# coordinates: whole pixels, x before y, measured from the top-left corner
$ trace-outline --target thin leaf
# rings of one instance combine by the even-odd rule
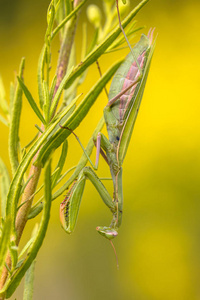
[[[8,126],[9,125],[7,120],[1,115],[0,116],[0,120],[4,125]]]
[[[47,124],[46,123],[42,114],[39,109],[30,92],[23,82],[19,77],[17,77],[21,87],[27,99],[33,110],[43,124]]]
[[[65,86],[66,82],[71,74],[74,68],[75,67],[71,67],[71,69],[67,72],[63,78],[55,95],[53,99],[53,101],[51,107],[50,114],[50,118],[52,117],[55,111],[62,92]]]
[[[45,40],[47,45],[50,44],[51,35],[54,23],[55,16],[55,12],[54,1],[52,0],[49,5],[47,13],[47,24],[48,24],[45,36]]]
[[[33,242],[34,241],[38,231],[38,223],[36,223],[33,230],[31,237],[24,247],[23,248],[19,255],[19,259],[23,256],[30,247]]]
[[[20,260],[19,260],[15,268],[15,269],[19,269],[22,265],[25,259],[24,258]]]
[[[88,48],[86,53],[89,54],[94,48],[96,46],[99,34],[99,28],[96,28],[94,33],[93,36],[92,40]]]
[[[34,260],[29,268],[26,272],[25,279],[24,287],[23,300],[32,300],[33,298],[33,290],[34,274],[36,260]]]
[[[46,122],[47,125],[49,121],[49,119],[50,106],[51,104],[49,94],[48,86],[46,81],[44,79],[43,83],[44,97],[44,103],[43,110]]]
[[[6,206],[7,196],[10,184],[10,179],[8,171],[4,163],[0,157],[0,178],[1,196],[1,215],[4,219],[5,218]]]
[[[5,91],[2,78],[0,75],[0,106],[1,108],[4,113],[4,114],[8,115],[9,113],[9,109],[8,104],[5,98]]]
[[[60,2],[59,0],[56,6],[55,13],[56,11],[55,17],[55,21],[56,19],[57,24],[61,23],[61,22],[67,14],[66,15],[65,6],[65,1],[61,0]]]
[[[43,202],[40,202],[36,207],[32,208],[28,216],[28,219],[32,219],[36,217],[43,209]]]
[[[9,143],[9,156],[11,165],[12,173],[13,174],[14,174],[18,166],[19,162],[18,152],[19,146],[19,130],[21,113],[22,105],[22,91],[21,87],[19,83],[17,83],[14,95],[13,103],[11,104],[12,106],[11,118],[10,122]],[[19,70],[19,75],[21,81],[23,77],[24,67],[25,65],[25,61],[24,57],[21,61],[21,62]]]
[[[67,15],[69,15],[70,11],[71,13],[72,7],[72,2],[69,0],[65,0],[63,1],[65,5],[66,16]]]
[[[70,104],[72,100],[76,97],[77,93],[77,90],[79,83],[80,78],[77,78],[67,90],[64,90],[62,102],[61,106],[59,110],[60,111],[62,111],[63,108]],[[68,66],[68,69],[72,68],[71,67],[76,65],[76,51],[75,46],[73,43],[71,50]]]
[[[61,173],[64,166],[64,165],[66,158],[68,150],[68,142],[69,141],[65,140],[62,147],[62,151],[57,165],[56,168],[57,169],[59,169],[58,172],[55,173],[52,179],[52,187],[54,187],[56,185],[57,181],[59,178]]]
[[[88,44],[87,37],[87,24],[85,23],[83,23],[82,30],[82,42],[81,46],[82,44],[81,49],[81,61],[86,57],[87,53],[87,42]]]
[[[33,139],[26,145],[24,147],[22,150],[29,148],[37,138],[38,136],[38,132]]]
[[[39,59],[38,66],[37,81],[38,79],[38,90],[39,100],[40,108],[43,109],[44,99],[43,87],[44,73],[44,68],[46,60],[47,50],[47,49],[46,45],[44,45],[41,52]]]
[[[41,134],[42,132],[43,134],[43,131],[36,123],[35,126]]]
[[[18,248],[13,240],[12,242],[11,240],[10,248],[9,246],[9,251],[11,256],[12,266],[11,273],[13,272],[17,264],[18,260]]]
[[[57,75],[55,75],[52,81],[50,90],[49,94],[49,98],[51,102],[52,101],[55,88],[57,79]]]
[[[0,251],[0,275],[1,273],[3,268],[5,264],[5,260],[7,253],[9,245],[10,240],[11,226],[11,218],[9,217],[5,220],[4,224],[0,240],[0,246],[1,244]]]
[[[12,114],[13,106],[15,95],[15,87],[12,81],[10,84],[10,96],[9,111],[10,116]]]

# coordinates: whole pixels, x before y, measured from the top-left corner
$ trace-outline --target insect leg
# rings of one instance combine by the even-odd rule
[[[84,190],[86,179],[90,180],[96,189],[103,201],[113,214],[116,214],[116,206],[104,185],[93,170],[89,167],[85,167],[81,172],[76,180],[71,187],[64,200],[60,206],[60,219],[62,226],[67,233],[71,233],[74,231],[78,216],[80,205]],[[107,231],[115,232],[117,231],[110,227],[103,227],[108,229]]]

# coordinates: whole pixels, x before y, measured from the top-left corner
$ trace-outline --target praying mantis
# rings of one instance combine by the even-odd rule
[[[117,71],[112,81],[108,97],[108,102],[104,110],[104,117],[108,134],[108,140],[101,132],[97,134],[96,143],[97,152],[95,165],[94,166],[88,156],[88,159],[93,167],[87,166],[83,168],[69,190],[64,200],[60,206],[60,218],[62,226],[67,233],[73,233],[77,221],[80,205],[84,190],[86,179],[90,180],[96,189],[105,204],[111,211],[113,217],[110,226],[98,226],[96,229],[100,234],[109,240],[111,240],[118,235],[118,230],[122,221],[123,200],[122,181],[122,166],[131,137],[134,125],[138,112],[142,98],[145,85],[147,78],[155,43],[153,43],[153,30],[150,30],[147,36],[143,34],[139,42],[133,47],[128,55]],[[97,169],[100,153],[105,159],[109,166],[113,184],[113,197],[111,197],[107,190],[93,169]],[[118,1],[116,0],[117,7],[118,9]]]

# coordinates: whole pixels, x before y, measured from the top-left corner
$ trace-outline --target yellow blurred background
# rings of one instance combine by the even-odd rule
[[[95,232],[96,225],[108,225],[111,219],[110,213],[101,200],[90,182],[87,182],[76,229],[73,235],[69,236],[61,229],[59,218],[59,205],[64,197],[60,197],[52,206],[51,219],[46,238],[37,258],[34,287],[34,299],[62,299],[79,300],[98,299],[171,300],[200,300],[200,241],[199,237],[200,231],[200,190],[199,185],[200,175],[200,96],[200,65],[198,56],[200,52],[200,1],[151,0],[136,17],[139,25],[147,25],[143,32],[147,34],[149,27],[156,27],[157,40],[156,47],[142,103],[123,168],[124,207],[123,222],[117,238],[114,242],[116,248],[120,266],[118,272],[113,251],[109,243]],[[9,84],[13,77],[13,71],[17,70],[22,56],[26,57],[25,82],[37,100],[37,90],[36,77],[38,57],[42,46],[46,23],[46,11],[49,1],[1,0],[0,21],[0,68],[8,98],[9,94]],[[76,132],[86,146],[107,101],[103,92],[98,101]],[[36,132],[34,125],[37,121],[27,102],[24,98],[21,128],[21,142],[23,147]],[[69,139],[69,159],[66,164],[66,169],[77,161],[82,151],[72,135]],[[7,128],[0,123],[1,137],[1,155],[10,171],[7,148]],[[109,55],[104,55],[100,62],[103,72],[118,58],[128,53],[128,49]],[[95,65],[90,70],[83,92],[86,93],[99,76]],[[109,171],[105,163],[101,159],[99,172],[100,176],[109,176]],[[12,298],[22,299],[22,286],[20,286]],[[59,44],[54,45],[54,69]],[[81,46],[81,27],[76,42]],[[112,184],[107,182],[108,189],[112,194]],[[25,233],[24,242],[30,233],[28,229]],[[131,1],[132,7],[139,1]],[[101,5],[101,1],[88,1],[97,3]],[[81,19],[86,14],[83,9]]]

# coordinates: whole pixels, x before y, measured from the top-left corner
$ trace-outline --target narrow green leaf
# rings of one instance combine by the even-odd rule
[[[17,264],[18,260],[18,247],[16,246],[14,241],[11,241],[11,243],[9,248],[10,256],[11,254],[12,268],[11,273],[13,272]]]
[[[81,49],[81,61],[86,57],[87,53],[87,42],[88,44],[87,37],[87,24],[85,23],[83,23],[82,30],[82,42],[81,46],[82,44]]]
[[[41,247],[46,234],[47,229],[50,217],[51,199],[51,161],[48,161],[48,162],[45,166],[44,174],[45,192],[44,206],[43,213],[39,228],[34,240],[29,250],[29,254],[25,259],[21,267],[16,270],[12,277],[12,280],[9,280],[3,290],[5,289],[7,298],[11,297],[18,285],[20,284],[21,280],[35,259],[40,248]]]
[[[9,156],[11,165],[12,173],[13,174],[14,174],[18,166],[19,162],[18,152],[19,148],[19,130],[21,114],[22,104],[22,90],[20,84],[17,82],[14,95],[14,99],[12,100],[11,98],[11,102],[14,101],[11,104],[12,107],[10,124],[9,139]],[[24,68],[25,64],[25,60],[24,57],[21,61],[19,69],[19,75],[21,81],[23,77]]]
[[[48,45],[52,31],[54,23],[55,16],[55,12],[54,1],[52,0],[49,5],[47,13],[47,24],[48,24],[45,36],[45,40],[47,44]]]
[[[34,277],[34,273],[36,260],[34,260],[29,268],[26,272],[25,279],[24,287],[23,300],[32,300],[33,298],[33,292],[34,288],[33,287]]]
[[[0,75],[0,106],[1,108],[4,113],[4,114],[8,115],[9,113],[9,109],[8,104],[5,98],[5,91],[2,78]]]
[[[19,269],[22,265],[25,259],[24,258],[20,260],[19,260],[15,268],[15,269]]]
[[[44,75],[44,70],[46,59],[47,52],[47,48],[46,45],[44,45],[41,52],[39,59],[38,66],[37,78],[38,84],[38,90],[39,100],[40,108],[43,109],[44,99],[43,85]]]
[[[64,18],[66,15],[65,5],[65,1],[61,0],[62,1],[58,1],[55,8],[55,19],[57,24],[61,23],[61,22]]]
[[[28,252],[28,250],[34,241],[38,231],[38,223],[36,223],[34,227],[33,232],[32,231],[31,237],[23,248],[19,255],[19,259],[21,259],[26,252],[27,250]]]
[[[41,134],[42,132],[43,134],[43,131],[36,123],[35,126]]]
[[[53,101],[51,107],[50,114],[50,118],[52,117],[55,112],[59,100],[62,92],[65,86],[66,82],[71,74],[74,68],[75,67],[71,67],[71,69],[67,72],[63,78],[55,95],[53,99]]]
[[[37,206],[32,208],[28,216],[28,219],[32,219],[36,217],[43,209],[43,202],[40,202]]]
[[[1,244],[0,251],[0,275],[5,264],[5,260],[9,246],[10,241],[11,225],[11,219],[9,216],[5,221],[4,223],[2,232],[0,240],[0,246]]]
[[[42,114],[39,109],[30,92],[23,82],[19,77],[17,77],[21,87],[27,99],[33,110],[43,124],[47,124],[46,123],[44,119]]]
[[[8,122],[1,114],[0,117],[0,123],[1,121],[4,125],[8,126]]]
[[[24,150],[25,148],[25,150],[30,147],[33,143],[33,141],[34,143],[38,136],[38,132],[31,141],[26,145],[24,147],[22,150]]]
[[[60,106],[59,111],[62,111],[63,108],[70,104],[71,101],[76,97],[77,93],[77,89],[80,84],[80,81],[81,77],[78,77],[67,90],[64,90],[62,102],[61,107]],[[76,65],[76,51],[75,46],[73,43],[71,51],[68,65],[68,69],[72,68],[71,67]],[[86,75],[86,71],[87,71],[86,69],[85,73]]]
[[[50,90],[49,95],[50,103],[52,101],[55,88],[57,79],[57,75],[55,75],[52,81]]]
[[[44,79],[43,83],[44,97],[44,103],[43,110],[45,118],[46,124],[48,124],[49,120],[50,105],[51,105],[49,94],[48,86],[46,81]]]
[[[92,40],[86,52],[86,54],[89,54],[94,48],[96,46],[99,34],[99,28],[96,28],[94,33],[93,36]]]
[[[10,96],[9,111],[10,116],[12,114],[13,106],[15,95],[15,87],[12,81],[10,84]]]
[[[8,171],[4,163],[0,157],[0,179],[1,197],[1,215],[4,219],[5,218],[6,206],[7,196],[10,184],[10,179]]]
[[[65,5],[66,16],[67,15],[69,15],[72,9],[72,2],[69,0],[65,0],[63,1]]]
[[[57,180],[58,180],[63,169],[67,154],[68,148],[68,142],[69,141],[65,140],[62,147],[62,150],[58,163],[56,167],[57,170],[58,168],[58,172],[55,173],[52,178],[52,188],[54,188],[57,182]]]

